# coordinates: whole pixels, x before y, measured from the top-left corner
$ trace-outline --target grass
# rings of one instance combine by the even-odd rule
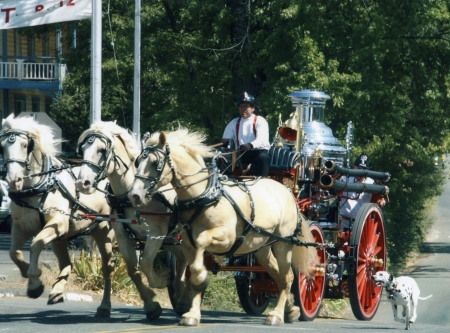
[[[73,271],[76,276],[75,283],[79,285],[83,290],[102,291],[104,283],[101,266],[102,265],[101,258],[96,256],[88,256],[83,249],[79,258],[73,262]],[[112,294],[118,297],[119,299],[128,303],[138,304],[140,300],[137,290],[133,282],[127,273],[126,266],[120,253],[115,252],[114,255],[115,268],[111,278],[112,282]]]

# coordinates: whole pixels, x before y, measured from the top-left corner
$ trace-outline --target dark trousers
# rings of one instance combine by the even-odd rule
[[[269,154],[268,150],[257,150],[256,149],[245,152],[242,157],[242,162],[246,164],[251,164],[256,176],[261,176],[266,177],[269,173]]]

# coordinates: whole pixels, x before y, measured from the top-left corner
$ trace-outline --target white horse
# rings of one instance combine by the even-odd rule
[[[220,255],[243,254],[254,252],[258,261],[276,281],[280,292],[276,307],[268,314],[265,324],[274,325],[298,320],[300,313],[299,307],[294,305],[293,297],[290,291],[294,276],[291,269],[291,264],[302,273],[312,277],[313,266],[318,263],[317,252],[315,247],[293,246],[302,242],[313,243],[314,239],[308,227],[306,219],[300,214],[294,197],[290,190],[278,182],[268,179],[246,182],[219,181],[217,170],[206,167],[203,157],[212,157],[215,153],[204,143],[205,137],[200,133],[180,129],[176,131],[156,133],[146,142],[147,146],[138,159],[139,168],[132,187],[129,192],[129,197],[135,206],[139,207],[161,187],[171,183],[177,193],[177,200],[175,208],[179,213],[186,232],[183,236],[183,245],[191,273],[190,279],[185,291],[190,297],[189,311],[183,315],[179,325],[197,326],[200,321],[201,293],[207,288],[208,274],[204,264],[204,252]]]
[[[120,251],[127,266],[128,273],[136,285],[144,304],[144,309],[149,320],[157,319],[162,311],[159,303],[152,300],[156,294],[143,283],[136,258],[136,240],[146,241],[140,264],[141,269],[147,278],[150,288],[166,288],[169,283],[169,268],[165,268],[155,273],[153,265],[154,260],[161,246],[175,254],[178,260],[179,268],[173,286],[174,292],[173,299],[179,299],[184,288],[184,271],[186,264],[180,245],[168,236],[170,228],[176,227],[171,221],[172,215],[172,207],[176,194],[169,184],[159,196],[160,200],[154,200],[147,205],[140,207],[139,216],[145,219],[145,223],[135,224],[129,224],[113,223]],[[136,210],[128,199],[127,194],[134,180],[135,170],[134,162],[140,152],[133,135],[127,130],[119,126],[114,122],[105,122],[99,121],[92,124],[90,128],[82,133],[78,141],[79,145],[78,152],[83,155],[82,165],[77,184],[78,189],[84,193],[92,193],[96,189],[98,181],[106,176],[109,180],[112,193],[108,196],[110,204],[114,209],[114,218],[120,217],[128,221],[139,219],[136,215]]]
[[[72,168],[54,157],[59,141],[54,139],[51,128],[35,121],[32,117],[16,118],[12,115],[4,120],[0,134],[0,148],[3,152],[4,162],[6,169],[6,180],[10,187],[12,226],[10,256],[20,270],[22,276],[28,279],[28,297],[37,298],[43,293],[44,287],[40,279],[41,270],[38,266],[39,256],[45,246],[50,243],[59,263],[60,273],[54,284],[49,297],[48,304],[63,302],[63,291],[71,270],[71,263],[68,250],[68,240],[89,232],[97,242],[102,258],[102,270],[105,283],[102,302],[97,310],[96,317],[109,317],[111,306],[110,296],[111,288],[111,276],[113,269],[111,241],[114,237],[114,231],[107,222],[94,223],[90,220],[76,218],[82,214],[91,213],[110,214],[110,209],[103,194],[98,191],[90,197],[76,192],[75,179],[80,168]],[[30,248],[30,264],[25,261],[21,249],[27,240],[34,236]],[[100,185],[106,187],[106,181]]]

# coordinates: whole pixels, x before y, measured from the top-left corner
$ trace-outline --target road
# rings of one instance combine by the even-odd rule
[[[178,332],[182,330],[194,329],[206,332],[236,333],[244,331],[248,333],[301,331],[306,332],[322,332],[345,333],[363,330],[367,332],[392,332],[404,329],[404,325],[394,321],[390,305],[384,296],[377,313],[371,321],[357,321],[350,311],[340,318],[318,318],[312,322],[298,322],[276,327],[263,326],[264,316],[251,317],[243,313],[212,311],[203,311],[201,325],[197,328],[189,328],[177,326],[179,319],[170,308],[164,308],[162,316],[156,321],[148,323],[141,307],[131,306],[121,303],[114,303],[111,318],[104,320],[93,318],[99,302],[96,298],[92,302],[70,301],[50,306],[46,305],[46,294],[36,300],[25,298],[25,287],[9,289],[7,282],[16,279],[21,279],[7,252],[9,245],[9,237],[5,234],[0,234],[0,333],[7,332],[59,333],[63,330],[75,330],[79,333],[104,332],[149,332],[153,331]],[[416,280],[421,290],[421,296],[434,295],[429,300],[419,301],[417,322],[412,325],[413,332],[448,332],[450,328],[450,314],[448,310],[450,295],[450,288],[447,288],[450,278],[450,225],[446,219],[450,214],[450,183],[446,182],[444,192],[440,197],[436,208],[432,215],[433,224],[426,242],[424,243],[420,259],[415,262],[409,275]],[[41,257],[41,261],[45,261],[50,265],[53,259],[47,251]]]

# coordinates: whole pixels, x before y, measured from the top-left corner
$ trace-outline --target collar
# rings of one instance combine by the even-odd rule
[[[253,113],[250,117],[245,119],[246,118],[240,117],[239,117],[241,120],[241,122],[249,122],[249,121],[253,122],[256,115]]]

